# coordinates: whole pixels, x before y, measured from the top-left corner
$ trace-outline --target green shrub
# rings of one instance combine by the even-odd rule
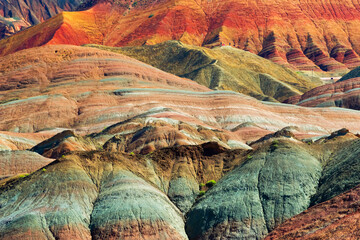
[[[155,15],[153,14],[151,14],[147,17],[150,18],[151,18]]]
[[[279,142],[278,140],[274,140],[271,145],[271,150],[273,151],[279,147],[279,144],[278,146]]]
[[[247,155],[247,159],[249,160],[253,158],[251,155]]]
[[[19,178],[24,178],[28,176],[30,174],[21,174],[20,173]]]
[[[203,190],[199,192],[199,196],[203,196],[205,194],[205,190],[204,192]]]
[[[130,152],[130,155],[135,155],[135,153],[134,152]]]
[[[208,180],[210,181],[206,182],[206,186],[210,188],[216,184],[216,181],[214,180]]]
[[[42,172],[46,172],[46,168],[42,168]]]

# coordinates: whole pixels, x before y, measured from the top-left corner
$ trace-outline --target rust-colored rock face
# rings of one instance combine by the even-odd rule
[[[360,78],[356,77],[358,78],[353,78],[331,84],[324,85],[313,89],[307,92],[301,96],[296,96],[289,99],[284,102],[301,106],[312,107],[341,107],[353,109],[360,110]]]
[[[71,46],[46,46],[18,52],[2,58],[0,62],[0,80],[1,86],[0,129],[18,132],[32,132],[52,128],[73,128],[80,133],[90,133],[102,131],[106,127],[139,116],[148,120],[141,120],[144,128],[151,119],[164,119],[169,122],[169,126],[175,126],[173,137],[182,129],[177,125],[183,122],[205,128],[229,131],[223,139],[239,141],[238,137],[228,137],[237,135],[244,140],[255,140],[258,135],[247,134],[249,128],[255,128],[244,124],[249,122],[256,125],[256,132],[276,131],[287,126],[299,126],[299,132],[320,135],[326,134],[344,127],[355,133],[359,132],[359,112],[336,109],[313,109],[281,104],[259,102],[252,98],[229,91],[213,91],[190,80],[177,77],[125,56],[96,49]],[[220,134],[199,134],[203,136],[216,136],[221,139]],[[251,139],[245,139],[237,133],[245,133]],[[155,135],[164,136],[159,129]],[[190,127],[190,134],[197,128]],[[185,133],[181,138],[189,140]]]
[[[205,46],[229,45],[258,54],[275,62],[302,70],[329,71],[344,71],[360,65],[359,55],[360,51],[360,5],[352,1],[346,0],[331,0],[325,3],[319,0],[303,1],[280,0],[275,1],[235,0],[221,1],[169,0],[167,1],[91,1],[82,5],[91,8],[83,12],[64,13],[46,23],[14,36],[12,40],[5,40],[0,43],[0,51],[2,55],[16,51],[19,47],[24,48],[46,44],[77,44],[94,43],[115,46],[154,44],[168,40],[175,39],[189,44]]]
[[[78,6],[80,2],[79,0],[44,0],[46,1],[38,0],[7,0],[0,2],[0,16],[7,18],[15,18],[20,19],[32,25],[37,24],[46,20],[65,10],[66,11],[74,10]]]
[[[23,20],[14,18],[4,18],[0,16],[0,39],[7,37],[13,34],[30,26],[31,25],[27,22]]]
[[[304,212],[290,219],[270,233],[265,239],[267,240],[284,239],[357,239],[360,237],[359,230],[359,222],[360,214],[358,209],[360,202],[360,186],[357,187],[332,199],[310,208]]]

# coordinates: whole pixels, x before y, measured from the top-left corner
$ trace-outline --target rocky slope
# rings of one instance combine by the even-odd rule
[[[1,147],[12,151],[0,153],[0,162],[6,171],[3,176],[14,175],[0,181],[0,239],[28,238],[43,239],[167,239],[262,238],[285,221],[316,203],[324,201],[359,184],[356,165],[359,158],[358,137],[350,132],[359,133],[360,111],[336,108],[309,108],[277,103],[260,102],[251,97],[229,91],[214,91],[191,80],[175,76],[123,55],[93,48],[59,45],[28,49],[0,58],[0,111]],[[354,166],[352,176],[348,166]],[[347,127],[335,133],[330,132]]]
[[[25,21],[18,18],[5,18],[0,16],[0,39],[7,37],[13,34],[30,26],[30,24]]]
[[[160,44],[146,46],[114,48],[110,47],[95,45],[88,45],[88,46],[119,53],[132,57],[165,71],[179,76],[188,78],[193,80],[212,89],[223,90],[230,90],[246,94],[261,100],[274,101],[281,101],[322,84],[320,81],[307,78],[294,72],[255,55],[232,47],[208,48],[190,46],[177,41],[168,41]]]
[[[308,209],[308,210],[290,219],[276,229],[265,238],[266,240],[275,239],[355,239],[359,238],[358,222],[359,216],[358,208],[359,204],[359,186],[332,199]]]
[[[4,37],[12,34],[32,25],[38,24],[56,15],[65,10],[66,11],[75,10],[81,1],[77,0],[48,0],[44,1],[38,0],[9,0],[5,1],[0,1],[0,39]]]
[[[140,239],[195,239],[234,238],[241,239],[265,237],[267,233],[291,217],[307,209],[311,202],[311,195],[322,194],[322,178],[326,177],[332,161],[330,155],[342,155],[341,145],[358,145],[359,141],[357,137],[351,134],[335,134],[330,137],[321,139],[310,145],[300,141],[290,132],[284,130],[251,144],[254,150],[229,150],[214,142],[193,146],[179,146],[160,149],[146,155],[126,153],[116,149],[107,149],[95,151],[72,151],[27,176],[12,179],[0,187],[0,235],[2,239],[26,238],[91,239]],[[51,149],[57,149],[59,145],[49,145],[54,139],[69,138],[74,136],[67,131],[41,143],[34,150],[46,145]],[[357,161],[359,153],[355,152],[346,161],[338,162],[336,168],[348,168],[348,161]],[[339,177],[335,177],[334,185],[342,185]],[[217,182],[214,187],[206,184],[210,180]],[[208,191],[204,194],[199,191],[199,187]]]
[[[353,109],[360,110],[360,79],[359,68],[355,68],[335,83],[323,85],[324,86],[317,87],[307,92],[300,96],[294,96],[284,101],[284,102],[301,106],[312,107],[340,107]]]
[[[345,71],[360,65],[359,53],[360,49],[359,33],[360,6],[355,2],[344,0],[331,0],[325,3],[318,1],[292,1],[288,0],[274,1],[236,0],[218,1],[173,0],[161,1],[95,1],[91,0],[83,5],[87,11],[72,13],[63,13],[44,24],[18,34],[10,40],[4,40],[0,42],[0,52],[3,56],[19,49],[48,44],[55,44],[64,43],[81,45],[87,43],[91,43],[115,46],[154,44],[173,39],[189,44],[201,46],[229,45],[252,52],[281,64],[302,70],[329,71]]]
[[[359,188],[360,180],[358,176],[359,152],[360,141],[356,140],[345,145],[342,149],[331,156],[324,169],[322,177],[320,178],[318,191],[312,199],[312,204],[321,203],[310,208],[304,212],[292,218],[274,230],[266,239],[334,239],[355,239],[359,237],[358,221],[359,215],[358,209],[359,203]]]
[[[137,116],[147,119],[163,120],[174,126],[183,122],[214,131],[224,131],[226,141],[234,140],[239,142],[238,133],[244,133],[249,128],[258,128],[248,140],[254,140],[260,137],[256,132],[275,131],[288,126],[299,126],[299,133],[314,135],[324,135],[341,128],[346,127],[355,133],[359,131],[358,119],[360,112],[337,109],[311,109],[282,104],[259,102],[252,98],[236,93],[228,91],[213,91],[190,80],[177,77],[125,56],[91,48],[64,46],[47,46],[19,52],[5,57],[0,60],[0,78],[1,88],[0,125],[1,129],[19,132],[33,132],[53,128],[73,128],[80,133],[89,133],[102,131],[106,127],[132,119]],[[340,113],[342,118],[337,117]]]

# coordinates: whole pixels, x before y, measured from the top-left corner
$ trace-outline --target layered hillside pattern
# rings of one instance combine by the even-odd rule
[[[200,46],[231,46],[252,52],[280,64],[301,70],[312,71],[346,71],[360,65],[360,37],[359,33],[360,7],[356,2],[345,0],[331,0],[325,3],[316,0],[308,1],[292,1],[288,0],[272,1],[238,0],[218,1],[172,0],[162,1],[158,0],[148,1],[103,1],[99,0],[85,2],[79,7],[85,11],[73,13],[65,12],[41,25],[15,35],[12,40],[4,40],[0,42],[0,55],[6,55],[19,49],[49,44],[82,44],[91,43],[112,46],[119,46],[150,45],[169,40],[179,40],[185,43]]]
[[[335,83],[323,85],[324,86],[317,87],[307,92],[300,96],[294,96],[284,101],[284,102],[301,106],[312,107],[339,107],[360,110],[360,77],[359,68],[355,68]]]
[[[176,41],[167,41],[160,44],[118,48],[95,45],[86,45],[88,46],[119,53],[132,57],[165,71],[179,76],[188,78],[193,80],[212,89],[221,90],[230,90],[242,93],[256,98],[260,100],[273,101],[281,101],[286,99],[291,96],[296,96],[305,91],[316,87],[322,84],[319,80],[305,77],[295,72],[256,55],[233,47],[210,48],[192,46]]]

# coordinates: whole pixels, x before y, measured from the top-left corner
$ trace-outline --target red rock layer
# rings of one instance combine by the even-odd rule
[[[34,171],[48,164],[54,160],[52,159],[46,158],[36,153],[31,152],[27,151],[0,151],[0,177],[5,176],[13,175],[21,173],[29,173]]]
[[[347,80],[321,86],[311,90],[305,93],[301,96],[293,97],[284,102],[292,104],[296,104],[302,106],[310,107],[323,106],[333,106],[349,108],[359,110],[360,108],[360,78],[352,78]]]
[[[322,203],[310,208],[302,213],[290,219],[278,227],[265,238],[266,240],[277,239],[355,239],[360,239],[359,222],[360,214],[359,210],[360,202],[360,188],[359,186],[328,201]]]
[[[79,0],[44,0],[46,1],[38,0],[7,0],[0,2],[0,16],[7,17],[15,17],[24,21],[30,24],[30,25],[37,24],[46,20],[65,10],[66,11],[74,10],[80,2]]]
[[[82,133],[89,133],[102,130],[108,126],[138,116],[149,118],[165,119],[169,121],[175,120],[208,128],[228,131],[237,128],[231,135],[247,131],[238,131],[238,126],[245,123],[251,122],[256,125],[260,132],[275,131],[288,126],[298,126],[301,133],[305,133],[323,135],[344,127],[355,133],[360,132],[359,124],[360,112],[337,109],[320,109],[306,108],[289,105],[259,102],[252,98],[232,92],[222,91],[212,91],[190,80],[179,78],[122,55],[94,49],[70,46],[47,46],[39,48],[26,50],[4,57],[0,60],[1,86],[6,86],[2,92],[2,101],[9,101],[0,105],[0,129],[21,132],[32,132],[50,128],[73,128]]]
[[[282,0],[278,1],[234,0],[221,1],[170,0],[166,1],[134,2],[117,1],[112,7],[109,2],[95,1],[88,5],[93,6],[90,10],[76,13],[62,13],[61,21],[52,19],[47,24],[37,28],[28,29],[31,33],[23,32],[15,36],[13,40],[0,42],[0,54],[4,55],[18,50],[19,46],[26,45],[22,48],[41,45],[65,43],[69,44],[100,43],[105,45],[114,46],[153,44],[172,39],[180,40],[189,44],[209,46],[228,45],[247,50],[282,64],[295,67],[301,70],[343,71],[360,65],[359,55],[360,51],[360,4],[349,0],[331,0],[325,3],[319,0],[301,1]],[[52,33],[48,39],[48,32]]]

